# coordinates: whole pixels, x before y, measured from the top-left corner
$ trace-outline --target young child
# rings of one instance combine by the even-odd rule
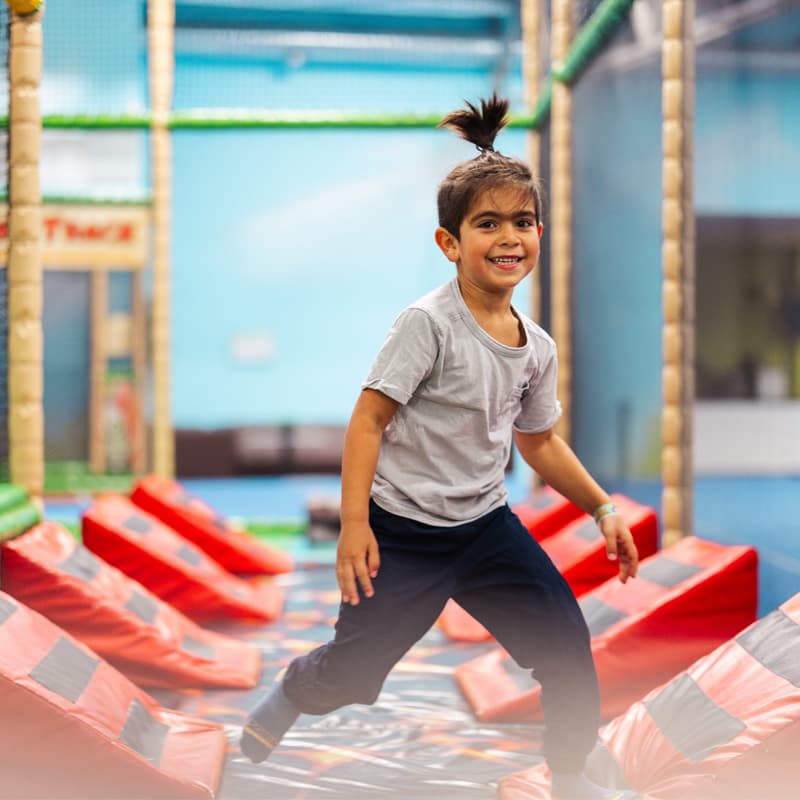
[[[542,228],[541,198],[533,176],[525,163],[494,151],[493,140],[506,123],[507,101],[496,98],[448,115],[441,123],[476,145],[480,155],[457,165],[439,186],[436,243],[456,269],[456,277],[408,307],[397,318],[370,369],[347,428],[342,465],[341,526],[335,570],[343,599],[333,641],[291,662],[281,683],[260,703],[245,724],[240,747],[253,762],[265,759],[300,713],[324,714],[350,703],[374,704],[389,670],[427,632],[451,597],[483,624],[522,667],[530,668],[541,685],[545,716],[544,753],[552,773],[553,796],[565,800],[616,797],[583,776],[584,760],[595,743],[599,722],[598,690],[588,631],[572,591],[542,549],[509,508],[503,476],[514,438],[524,460],[550,485],[596,518],[606,540],[608,558],[618,560],[620,581],[636,576],[638,556],[631,534],[609,499],[553,428],[561,413],[556,394],[557,357],[553,339],[511,304],[513,289],[537,266]]]

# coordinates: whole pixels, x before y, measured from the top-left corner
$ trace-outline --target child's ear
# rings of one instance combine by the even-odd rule
[[[543,232],[543,225],[540,221],[537,226],[538,238],[539,236],[540,240]]]
[[[438,227],[435,232],[435,240],[438,246],[448,260],[456,264],[460,258],[459,243],[456,237],[446,229],[442,227]]]

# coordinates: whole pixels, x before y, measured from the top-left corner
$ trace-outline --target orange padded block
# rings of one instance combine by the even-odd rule
[[[607,719],[619,714],[646,692],[663,682],[755,621],[757,602],[757,556],[753,547],[725,546],[691,536],[641,562],[638,578],[623,584],[613,578],[579,600],[592,637],[592,650],[600,684],[602,716]],[[456,680],[478,718],[483,721],[541,721],[542,715],[540,700],[541,686],[533,681],[529,670],[521,670],[504,650],[500,648],[456,668]]]
[[[605,549],[605,541],[596,524],[587,513],[569,523],[558,533],[540,543],[578,597],[612,577],[618,575],[618,563],[608,560]],[[658,546],[658,523],[655,510],[616,493],[612,498],[630,529],[641,559],[653,554]],[[491,638],[489,632],[451,599],[439,617],[438,624],[450,638],[459,641],[483,641]]]
[[[126,498],[118,495],[107,495],[95,501],[84,513],[82,519],[82,533],[85,546],[100,557],[143,585],[160,598],[194,619],[227,618],[249,618],[272,620],[279,616],[283,603],[283,592],[268,578],[247,582],[229,573],[219,564],[159,520],[145,512]]]
[[[44,616],[90,648],[139,685],[173,689],[208,686],[251,689],[257,684],[261,669],[261,657],[257,648],[239,640],[203,629],[133,580],[95,556],[75,540],[65,528],[55,522],[43,522],[3,546],[0,556],[1,580],[4,591]]]
[[[583,511],[547,485],[534,492],[530,498],[523,502],[514,505],[512,509],[523,524],[538,541],[542,541],[563,529],[567,524],[584,515]]]
[[[176,481],[151,474],[138,481],[131,496],[133,502],[147,512],[156,517],[198,547],[232,573],[255,574],[277,574],[289,572],[293,566],[292,560],[288,554],[263,544],[250,534],[231,525],[202,500],[190,494]]]
[[[3,797],[48,800],[89,800],[161,798],[192,800],[211,800],[219,787],[227,745],[222,726],[165,709],[89,649],[41,616],[0,591],[0,706],[4,718],[0,730],[0,791]]]

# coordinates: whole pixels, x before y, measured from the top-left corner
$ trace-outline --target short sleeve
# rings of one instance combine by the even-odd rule
[[[377,390],[403,405],[408,402],[421,382],[430,375],[439,353],[439,345],[435,323],[426,311],[416,308],[408,308],[395,321],[371,366],[362,387]]]
[[[523,433],[538,433],[552,428],[561,416],[562,410],[557,395],[557,384],[558,362],[555,345],[552,340],[548,340],[549,347],[545,353],[540,353],[540,367],[532,378],[521,402],[521,410],[514,423],[514,428]]]

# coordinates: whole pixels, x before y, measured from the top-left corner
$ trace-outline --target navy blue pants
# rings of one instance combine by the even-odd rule
[[[341,605],[333,640],[290,663],[283,684],[285,693],[302,713],[324,714],[351,703],[374,704],[387,675],[400,658],[431,628],[450,597],[483,624],[521,667],[532,669],[542,688],[541,700],[545,716],[544,753],[553,771],[578,772],[596,740],[599,723],[599,695],[588,630],[573,593],[553,563],[506,504],[473,522],[445,528],[423,524],[390,513],[370,502],[370,523],[380,548],[381,567],[373,583],[375,594],[371,599],[362,596],[358,606]]]

